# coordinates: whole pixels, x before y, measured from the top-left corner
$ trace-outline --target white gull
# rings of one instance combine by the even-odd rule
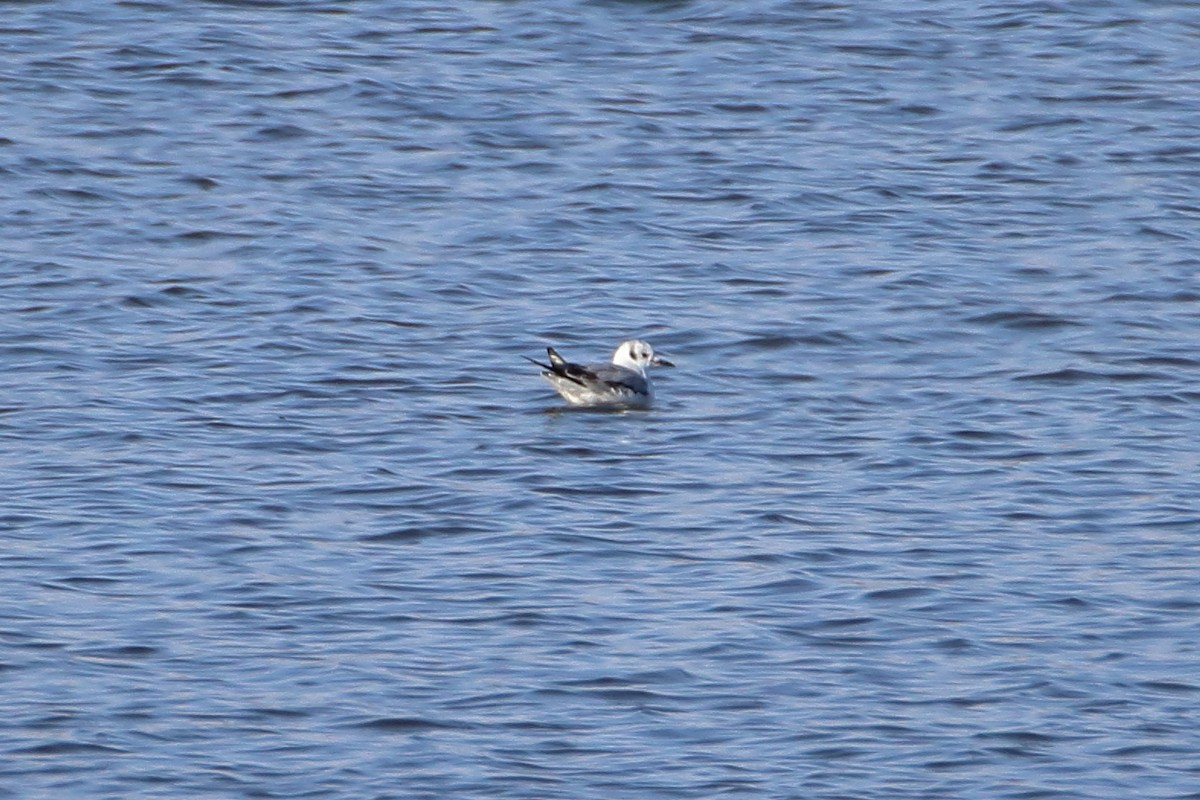
[[[621,342],[614,352],[610,364],[582,365],[567,362],[553,347],[546,347],[550,364],[544,364],[531,358],[524,358],[545,369],[541,374],[570,405],[599,408],[646,408],[652,403],[654,395],[653,388],[645,370],[649,366],[675,366],[670,362],[656,356],[649,342],[634,339]]]

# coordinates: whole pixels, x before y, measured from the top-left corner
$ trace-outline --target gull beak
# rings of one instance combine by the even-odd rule
[[[650,363],[655,366],[670,367],[676,366],[671,362],[658,356],[652,359]]]

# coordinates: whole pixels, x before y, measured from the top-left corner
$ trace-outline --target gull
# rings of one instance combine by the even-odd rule
[[[646,372],[648,366],[675,366],[670,362],[656,356],[650,343],[635,339],[621,342],[614,352],[610,364],[581,365],[568,362],[552,347],[547,347],[549,365],[525,356],[528,361],[545,369],[541,374],[571,406],[617,409],[649,407],[655,394]]]

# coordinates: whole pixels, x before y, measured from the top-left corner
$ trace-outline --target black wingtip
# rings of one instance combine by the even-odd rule
[[[549,365],[536,360],[530,357],[522,355],[521,357],[533,364],[542,368],[546,370],[553,371],[553,368]]]
[[[550,363],[546,364],[540,362],[526,356],[522,357],[547,371],[542,374],[548,377],[555,377],[567,380],[586,387],[585,379],[592,379],[596,378],[586,368],[566,361],[552,346],[546,348]]]

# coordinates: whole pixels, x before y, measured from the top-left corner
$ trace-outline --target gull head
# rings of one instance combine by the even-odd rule
[[[612,363],[617,366],[626,367],[642,372],[649,366],[674,366],[671,362],[656,356],[652,347],[647,341],[637,339],[624,341],[616,348],[612,358]]]

